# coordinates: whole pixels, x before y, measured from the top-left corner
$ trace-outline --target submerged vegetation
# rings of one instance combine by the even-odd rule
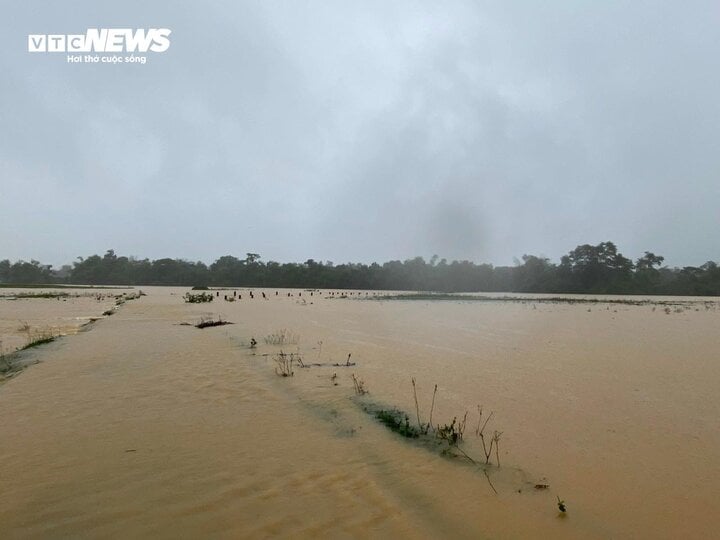
[[[24,350],[53,342],[57,337],[50,330],[40,332],[32,336],[28,341],[25,346],[20,349]]]
[[[201,317],[200,321],[194,325],[196,328],[201,329],[212,327],[228,325],[233,324],[232,322],[222,319],[222,317],[215,318],[211,316],[207,317]]]
[[[555,263],[544,257],[525,255],[513,266],[496,266],[463,260],[449,262],[434,255],[428,263],[423,257],[367,265],[354,263],[335,265],[309,259],[303,263],[263,262],[257,253],[247,253],[244,260],[227,254],[209,265],[177,259],[140,260],[115,254],[114,250],[108,250],[103,256],[93,255],[56,270],[37,261],[0,261],[0,284],[38,283],[128,285],[139,284],[156,285],[215,286],[286,287],[313,290],[318,288],[463,292],[514,292],[547,293],[702,295],[720,296],[720,268],[716,262],[709,261],[699,266],[673,267],[663,266],[665,258],[648,251],[634,261],[622,255],[613,242],[602,242],[596,245],[585,244],[576,247]]]
[[[21,323],[17,330],[26,335],[26,344],[18,350],[24,350],[39,346],[53,341],[59,336],[50,328],[46,327],[33,329],[28,322],[21,322]]]
[[[28,364],[19,357],[22,352],[43,345],[53,342],[60,336],[51,329],[46,327],[33,329],[27,322],[23,322],[18,329],[18,331],[26,334],[26,341],[24,345],[10,352],[6,351],[2,341],[0,341],[0,380],[10,377],[21,371]]]
[[[20,321],[16,331],[25,335],[25,344],[7,352],[0,339],[0,380],[6,379],[20,372],[30,364],[40,362],[37,358],[30,360],[22,356],[22,352],[54,342],[65,334],[58,329],[46,326],[40,327],[34,327],[27,321]],[[136,300],[146,295],[142,290],[131,293],[112,294],[100,293],[43,293],[23,295],[15,298],[31,298],[60,299],[84,297],[93,298],[99,302],[114,300],[114,307],[104,310],[101,316],[106,317],[115,314],[118,309],[128,301]],[[89,317],[80,327],[86,327],[101,317]]]
[[[477,405],[478,417],[475,433],[481,444],[484,457],[484,461],[472,457],[460,446],[464,442],[469,413],[466,409],[460,420],[457,415],[447,424],[433,424],[433,416],[439,385],[434,385],[430,407],[428,421],[423,422],[415,377],[411,380],[417,424],[411,423],[409,414],[396,407],[388,407],[362,399],[358,401],[363,410],[374,417],[392,431],[406,438],[417,439],[425,446],[436,449],[440,446],[442,454],[451,457],[462,457],[474,464],[482,463],[484,467],[490,466],[493,456],[497,467],[500,467],[500,443],[502,432],[494,430],[491,436],[486,430],[495,413],[484,416],[482,405]],[[305,363],[298,347],[298,353],[286,353],[281,350],[272,356],[275,367],[274,372],[279,377],[293,377],[295,365],[302,369],[313,367],[348,367],[356,365],[350,361],[353,353],[349,353],[345,363],[322,364],[318,363]],[[286,329],[282,329],[266,337],[264,342],[269,345],[278,345],[287,344],[290,336],[296,336]],[[356,397],[363,398],[369,393],[364,380],[352,373],[353,390]],[[338,386],[338,377],[336,372],[329,378],[334,386]],[[253,338],[251,342],[251,349],[258,344]],[[323,342],[318,342],[319,348]]]
[[[484,416],[482,405],[477,406],[478,417],[475,433],[482,447],[484,461],[470,456],[461,446],[464,441],[468,422],[469,411],[465,411],[462,417],[455,416],[448,424],[433,423],[434,410],[439,386],[434,384],[427,423],[423,420],[415,377],[411,378],[415,410],[416,423],[411,423],[409,414],[396,407],[389,407],[368,401],[365,397],[369,392],[364,381],[353,372],[351,376],[354,393],[362,409],[392,431],[406,438],[417,439],[426,447],[440,450],[442,454],[451,457],[462,457],[474,464],[490,467],[493,456],[497,467],[500,467],[500,443],[502,431],[493,430],[492,435],[485,432],[495,413]],[[286,353],[282,350],[272,356],[275,367],[274,372],[278,377],[292,377],[296,366],[302,369],[313,367],[348,367],[356,365],[350,361],[353,353],[349,353],[345,363],[305,363],[298,347],[297,353]],[[269,345],[285,345],[294,334],[286,329],[282,329],[266,337],[264,342]],[[329,378],[333,386],[338,386],[338,377],[336,372]],[[257,345],[253,337],[251,349]],[[323,342],[318,342],[319,352]]]
[[[494,417],[494,411],[486,415],[481,405],[477,405],[477,419],[470,431],[475,433],[477,443],[466,446],[466,438],[471,417],[469,409],[444,423],[434,421],[435,406],[438,395],[438,384],[434,385],[432,395],[429,400],[429,412],[426,421],[420,404],[422,400],[418,395],[418,386],[414,376],[411,380],[415,410],[415,421],[411,420],[411,414],[396,406],[391,406],[368,398],[369,393],[364,380],[352,372],[350,376],[354,395],[351,399],[358,407],[392,432],[428,451],[437,453],[448,458],[458,458],[482,473],[492,492],[498,493],[491,477],[501,469],[500,445],[503,432],[489,427]],[[282,378],[294,377],[296,368],[355,366],[349,353],[345,363],[305,363],[298,347],[297,353],[287,353],[282,350],[273,354],[261,354],[272,357],[275,375]],[[510,469],[510,473],[523,480],[518,493],[522,493],[522,487],[533,487],[537,491],[547,490],[550,486],[545,482],[531,482],[521,469]],[[292,333],[284,329],[269,335],[265,341],[269,346],[287,342]],[[328,381],[334,388],[339,386],[338,372],[333,372]],[[322,341],[318,341],[316,349],[318,361],[322,350]],[[342,431],[353,433],[357,430],[353,427]],[[255,348],[257,344],[253,337],[251,348]],[[564,503],[558,499],[560,507],[564,508]],[[338,414],[333,410],[332,417]],[[482,456],[477,455],[482,450]]]
[[[412,439],[425,448],[432,451],[439,451],[443,456],[463,459],[482,470],[491,489],[498,493],[490,478],[489,471],[491,467],[501,468],[499,444],[502,433],[494,429],[492,436],[486,435],[485,431],[494,413],[484,418],[482,406],[478,406],[478,419],[475,434],[480,439],[484,456],[484,460],[474,458],[463,449],[468,419],[469,411],[465,411],[460,421],[456,415],[448,424],[432,424],[432,418],[437,392],[437,384],[434,388],[428,423],[422,421],[417,393],[417,386],[414,378],[411,379],[415,404],[417,424],[411,423],[409,414],[396,407],[388,407],[362,399],[359,403],[361,408],[393,432],[407,439]],[[358,390],[359,379],[352,375],[356,395],[362,396],[367,392]],[[492,465],[493,449],[496,465]],[[359,388],[363,388],[361,380]]]
[[[465,411],[461,419],[455,415],[449,423],[441,424],[433,424],[432,419],[437,393],[437,384],[434,388],[428,422],[423,422],[418,401],[416,380],[411,379],[416,410],[416,423],[411,423],[409,413],[403,411],[396,407],[388,407],[363,400],[359,403],[363,410],[373,416],[390,430],[406,438],[417,439],[425,446],[433,449],[440,448],[443,455],[454,457],[462,457],[474,464],[481,462],[486,466],[490,466],[494,451],[496,466],[500,468],[500,460],[499,443],[502,433],[496,430],[489,437],[485,432],[493,413],[484,418],[482,406],[477,406],[478,418],[475,433],[481,443],[484,456],[484,461],[476,459],[467,454],[461,447],[465,439],[469,411]],[[368,393],[363,382],[353,374],[352,378],[356,396],[363,396]]]
[[[384,425],[394,432],[406,438],[418,438],[420,435],[420,431],[414,426],[410,425],[409,416],[405,413],[397,409],[381,409],[374,412],[375,417]]]

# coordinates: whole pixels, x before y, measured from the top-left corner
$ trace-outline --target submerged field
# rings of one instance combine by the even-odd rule
[[[365,299],[367,295],[287,290],[234,291],[243,298],[226,303],[223,290],[211,303],[185,304],[182,289],[142,287],[148,296],[127,302],[85,331],[18,353],[23,364],[39,362],[0,384],[0,459],[3,465],[0,495],[0,535],[4,538],[49,537],[301,537],[634,538],[712,538],[720,524],[720,501],[715,497],[720,478],[720,364],[720,307],[713,299],[664,299],[665,303],[579,302],[539,297],[478,301],[473,298]],[[71,298],[0,298],[0,340],[16,349],[24,344],[23,326],[73,328],[115,306],[110,297],[79,296]],[[427,438],[405,438],[376,420],[375,412],[398,409],[412,428],[434,416]],[[485,433],[501,432],[499,450],[487,468],[481,439],[476,434],[479,406],[492,415]],[[469,411],[460,451],[434,436],[436,430]],[[292,376],[279,376],[279,352],[293,355]],[[197,329],[194,323],[220,318],[233,324]],[[353,374],[369,393],[356,394]],[[559,513],[557,497],[565,501],[567,513]]]

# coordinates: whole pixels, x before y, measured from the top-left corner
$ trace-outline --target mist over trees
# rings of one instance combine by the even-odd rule
[[[104,254],[78,258],[73,264],[54,269],[37,261],[0,261],[0,283],[15,284],[155,285],[273,287],[438,291],[447,292],[497,292],[695,295],[720,296],[720,268],[712,260],[699,267],[670,268],[662,265],[664,258],[648,251],[634,262],[620,254],[613,242],[603,242],[597,245],[580,245],[562,257],[558,265],[543,257],[525,254],[515,266],[496,266],[465,261],[448,261],[435,255],[427,262],[421,257],[400,261],[366,264],[351,263],[335,265],[309,259],[303,263],[263,262],[258,253],[248,253],[241,259],[231,255],[222,256],[211,264],[168,258],[153,260],[119,256],[111,249]]]

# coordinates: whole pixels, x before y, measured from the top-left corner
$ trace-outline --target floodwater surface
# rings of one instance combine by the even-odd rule
[[[507,301],[370,300],[293,290],[237,291],[221,291],[211,304],[184,304],[185,289],[142,287],[148,295],[128,302],[81,332],[21,353],[40,362],[0,384],[0,530],[2,538],[85,537],[181,537],[636,538],[714,538],[720,525],[720,428],[720,364],[720,312],[715,301],[682,299],[675,305],[546,302],[543,298]],[[25,320],[39,326],[100,315],[107,307],[102,301],[0,300],[0,340],[12,341]],[[390,431],[363,409],[395,407],[408,413],[408,423],[427,422],[432,407],[433,425],[441,426],[468,415],[461,450],[472,459],[442,455],[447,443],[422,444]],[[486,468],[481,440],[476,435],[479,405],[490,418],[485,433],[501,432],[499,450]],[[279,351],[299,356],[306,368],[294,363],[292,377],[277,376]],[[211,315],[235,324],[199,329],[191,325]],[[356,396],[352,375],[364,384],[367,394]],[[243,295],[233,303],[222,300],[225,295]],[[558,498],[565,501],[567,513],[558,512]],[[412,377],[416,383],[418,408],[414,399]]]

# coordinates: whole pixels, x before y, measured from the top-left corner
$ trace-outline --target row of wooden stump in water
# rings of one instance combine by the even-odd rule
[[[242,294],[238,294],[237,290],[233,292],[232,296],[225,294],[223,299],[226,301],[242,300]],[[355,295],[359,297],[363,294],[359,291],[354,292],[343,292],[339,297],[345,297]],[[317,292],[319,296],[321,291],[309,291],[309,296],[313,296],[314,292]],[[254,299],[255,296],[252,290],[249,294],[250,299]],[[267,296],[265,292],[261,292],[262,298],[267,300]],[[294,297],[293,293],[288,292],[286,297]],[[336,292],[329,292],[329,296],[335,296]],[[216,297],[219,298],[220,292],[216,290]],[[298,297],[302,297],[302,292],[297,292]],[[365,292],[363,296],[369,296],[370,292]],[[279,291],[275,291],[275,296],[279,296]],[[373,292],[372,295],[377,297],[377,292]]]

